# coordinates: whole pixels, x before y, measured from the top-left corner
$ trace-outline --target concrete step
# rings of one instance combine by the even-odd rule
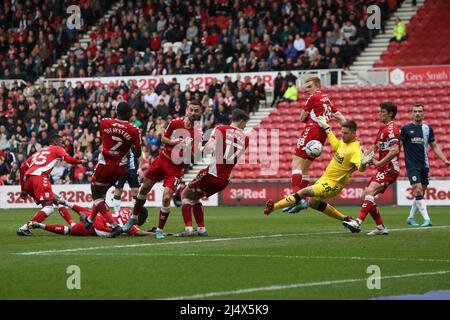
[[[368,53],[380,53],[384,51],[385,50],[380,47],[377,47],[373,48],[369,47],[361,54]]]
[[[386,42],[385,40],[381,40],[383,41],[373,42],[369,45],[369,48],[377,48],[386,47],[389,42]]]
[[[379,56],[381,54],[379,53],[363,53],[365,54],[360,54],[362,55],[358,57],[356,61],[366,61],[371,60]]]
[[[357,66],[352,65],[352,66],[348,68],[350,69],[348,70],[357,72],[362,71],[366,71],[370,69],[371,67],[371,65],[369,66],[355,65]]]

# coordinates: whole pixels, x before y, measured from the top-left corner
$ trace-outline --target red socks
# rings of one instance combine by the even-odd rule
[[[309,176],[303,176],[302,179],[300,187],[299,191],[300,190],[307,187],[308,186],[310,181],[309,180]]]
[[[383,224],[384,226],[384,222],[376,206],[376,203],[375,205],[375,211],[372,212],[372,210],[370,213],[372,217],[376,223],[377,225],[381,225]]]
[[[58,210],[60,214],[63,218],[64,220],[70,224],[73,224],[74,222],[74,221],[69,212],[67,208],[66,207],[62,207],[58,209]]]
[[[160,210],[160,211],[159,219],[158,228],[162,230],[164,227],[167,221],[168,217],[170,213],[170,208],[162,207]],[[184,214],[183,215],[184,217]]]
[[[139,215],[140,211],[143,207],[146,201],[146,199],[139,199],[139,194],[138,197],[136,200],[133,210],[133,214],[136,218]]]
[[[302,179],[302,174],[297,170],[293,170],[292,175],[291,181],[292,193],[296,193],[297,192],[301,189]]]
[[[193,206],[193,211],[194,217],[198,227],[205,227],[204,220],[204,213],[202,203],[198,202],[200,203],[195,203]]]
[[[308,186],[310,181],[309,182],[309,177],[310,176],[306,175],[303,176],[300,170],[293,170],[292,175],[291,184],[292,182],[292,193],[296,193],[300,190]]]
[[[192,227],[192,203],[191,205],[190,201],[184,201],[184,198],[183,200],[182,209],[182,213],[185,226],[188,227]]]
[[[42,210],[40,210],[40,212],[39,210],[31,220],[32,221],[40,223],[46,219],[48,217],[46,213]]]
[[[367,195],[364,200],[360,211],[358,217],[359,220],[364,221],[364,220],[369,213],[372,217],[376,223],[377,225],[384,224],[383,220],[379,212],[373,196]]]
[[[52,225],[46,224],[44,229],[50,232],[58,234],[68,234],[69,232],[69,228],[63,225],[55,224]]]

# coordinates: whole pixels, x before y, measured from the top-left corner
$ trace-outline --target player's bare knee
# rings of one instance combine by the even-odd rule
[[[420,184],[418,185],[413,186],[413,192],[414,196],[423,196],[423,190],[421,185]]]

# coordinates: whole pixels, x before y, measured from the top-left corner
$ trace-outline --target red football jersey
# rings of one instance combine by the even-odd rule
[[[215,147],[214,154],[208,168],[208,173],[217,177],[228,180],[232,170],[238,161],[239,157],[244,153],[249,143],[249,137],[244,135],[241,129],[228,125],[219,125],[214,130],[211,137],[215,139]]]
[[[101,121],[100,128],[101,136],[102,140],[101,153],[100,152],[98,163],[106,165],[113,165],[122,166],[128,164],[128,153],[132,146],[134,145],[137,150],[141,150],[140,134],[138,128],[132,124],[126,121],[117,119],[106,118]]]
[[[377,145],[379,152],[379,160],[383,159],[389,152],[389,147],[392,145],[399,144],[400,138],[400,129],[392,120],[379,130],[375,141],[375,145]],[[400,169],[397,156],[393,158],[393,159],[389,161],[381,168],[378,169],[381,171],[386,170],[390,170],[399,171]]]
[[[81,160],[75,159],[66,153],[63,147],[51,145],[43,148],[37,152],[27,159],[21,167],[21,173],[23,170],[23,176],[30,175],[35,175],[39,176],[43,174],[49,175],[53,168],[56,164],[58,160],[62,160],[68,163],[73,164],[80,164],[83,162]]]
[[[307,126],[317,127],[323,130],[318,124],[317,119],[319,116],[323,116],[330,120],[331,116],[339,110],[336,109],[328,97],[324,95],[321,91],[316,91],[314,94],[310,95],[305,104],[304,109],[308,113],[307,120]]]
[[[187,130],[184,123],[184,116],[183,118],[173,119],[169,124],[164,133],[164,137],[175,140],[180,137],[184,138],[188,138],[192,139],[191,152],[194,152],[196,146],[201,142],[202,136],[202,132],[201,128],[197,124],[193,127]],[[176,160],[177,164],[178,162],[176,159],[183,157],[183,152],[182,148],[177,147],[176,151],[177,150],[181,150],[173,155],[172,156],[172,151],[177,146],[168,145],[164,144],[162,150],[167,156],[171,157],[172,161]]]
[[[112,227],[105,219],[101,214],[97,214],[94,221],[93,227],[98,236],[108,236],[112,231]],[[127,208],[122,208],[119,212],[115,213],[111,213],[115,221],[119,226],[123,226],[128,220],[131,214],[131,210]],[[137,226],[132,226],[127,234],[133,235],[140,230]]]

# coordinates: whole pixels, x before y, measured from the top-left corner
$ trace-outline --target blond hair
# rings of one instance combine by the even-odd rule
[[[305,83],[312,81],[315,86],[319,88],[321,88],[321,81],[319,77],[315,76],[312,76],[308,77],[305,81]]]

